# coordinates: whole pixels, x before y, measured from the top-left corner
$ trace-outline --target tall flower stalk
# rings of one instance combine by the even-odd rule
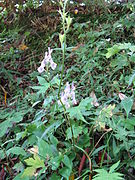
[[[59,11],[60,16],[61,14],[63,29],[63,34],[59,34],[59,39],[61,44],[62,52],[62,68],[60,82],[59,86],[58,95],[59,100],[63,107],[65,112],[66,112],[66,108],[64,103],[62,102],[65,102],[61,99],[64,97],[65,99],[65,96],[63,95],[61,95],[62,97],[60,97],[61,88],[62,84],[63,77],[64,71],[65,54],[66,52],[66,36],[72,21],[72,17],[71,19],[70,16],[67,17],[66,7],[68,0],[65,0],[64,2],[61,0],[60,1],[61,10],[60,8]],[[71,120],[68,116],[66,116],[68,121],[69,121],[72,135],[72,141],[74,147],[75,140],[74,139],[73,128]]]
[[[72,21],[72,17],[71,19],[69,15],[67,18],[66,7],[68,0],[65,0],[64,3],[60,0],[60,2],[61,10],[60,8],[58,12],[60,13],[62,20],[63,30],[63,34],[59,34],[59,39],[61,44],[62,52],[63,55],[61,56],[63,56],[62,61],[62,69],[60,83],[58,93],[58,97],[60,97],[60,94],[62,82],[64,70],[65,55],[66,51],[66,36],[69,29],[70,25]]]

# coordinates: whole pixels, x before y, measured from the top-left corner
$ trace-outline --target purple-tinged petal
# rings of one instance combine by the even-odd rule
[[[74,105],[78,103],[77,102],[75,96],[75,92],[73,90],[71,93],[72,98],[72,102]]]
[[[55,70],[57,66],[58,65],[51,60],[50,63],[50,67],[51,65],[52,70]]]
[[[44,69],[41,65],[38,69],[38,72],[41,73],[45,70]]]
[[[41,63],[41,67],[44,68],[45,66],[45,64],[44,59]]]
[[[75,89],[74,82],[72,82],[72,85],[71,88],[73,92]]]
[[[68,81],[66,84],[66,87],[64,91],[67,96],[70,97],[70,85]]]

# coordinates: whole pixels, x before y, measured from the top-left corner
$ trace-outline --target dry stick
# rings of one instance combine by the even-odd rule
[[[101,140],[108,132],[112,131],[111,127],[110,129],[109,129],[103,134],[102,135],[98,141],[93,148],[89,154],[90,157],[91,155],[92,154],[94,150],[97,146]]]

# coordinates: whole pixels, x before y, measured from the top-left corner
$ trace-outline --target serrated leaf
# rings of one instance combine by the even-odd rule
[[[38,93],[41,94],[45,94],[45,93],[48,89],[50,86],[50,85],[51,84],[47,83],[43,86],[35,86],[31,87],[32,89],[37,90],[38,90]]]
[[[37,76],[37,77],[39,84],[45,86],[45,85],[47,82],[43,77],[39,76]]]
[[[80,110],[85,110],[83,109],[87,110],[91,110],[90,109],[93,105],[92,106],[93,98],[91,98],[87,97],[87,98],[81,100],[80,104],[79,105]]]
[[[80,120],[88,124],[88,123],[84,118],[82,114],[79,106],[75,107],[74,107],[67,109],[67,113],[68,111],[71,118],[77,118],[75,119]]]
[[[133,105],[133,101],[131,97],[127,97],[129,98],[125,98],[125,99],[121,101],[121,104],[124,109],[126,112],[127,118],[131,110]]]
[[[36,169],[42,167],[44,167],[44,160],[41,160],[37,154],[34,154],[34,158],[31,158],[24,160],[27,164],[29,166],[31,166]]]
[[[77,126],[73,125],[73,132],[74,138],[76,138],[80,135],[78,134],[81,134],[83,130],[83,127],[81,126]],[[69,127],[66,131],[67,136],[66,134],[67,138],[67,139],[71,139],[72,137],[71,128]]]
[[[106,54],[106,58],[110,58],[112,56],[116,54],[120,51],[120,49],[118,45],[114,45],[113,47],[107,49],[108,51]]]
[[[29,177],[33,176],[36,171],[36,169],[40,168],[44,168],[45,167],[44,162],[44,160],[41,160],[37,154],[34,154],[34,158],[29,158],[24,161],[26,162],[28,166],[29,166],[31,167],[27,167],[24,171],[22,175],[22,177]]]

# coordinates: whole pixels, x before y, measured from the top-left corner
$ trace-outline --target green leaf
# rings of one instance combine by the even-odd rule
[[[118,166],[119,166],[120,162],[119,160],[117,163],[113,164],[110,168],[109,173],[113,173]]]
[[[80,120],[88,124],[88,123],[84,118],[82,114],[79,106],[75,107],[72,107],[68,109],[67,108],[67,113],[68,111],[71,118],[77,118],[75,119]]]
[[[8,154],[13,154],[26,156],[26,153],[23,148],[19,147],[13,147],[6,151],[7,155],[8,156],[10,155]]]
[[[93,107],[92,103],[93,99],[94,98],[91,98],[87,97],[87,98],[81,100],[80,105],[79,103],[79,107],[81,111],[84,110],[90,110],[92,106]]]
[[[34,174],[36,170],[34,167],[29,167],[25,169],[22,175],[22,178],[28,177],[32,177]]]
[[[51,134],[50,139],[51,143],[56,146],[57,146],[57,145],[59,142],[57,138]]]
[[[115,172],[116,173],[108,173],[106,170],[102,169],[95,169],[97,170],[93,170],[99,174],[96,174],[93,178],[93,180],[124,180],[123,176],[122,178],[123,174]]]
[[[22,175],[22,177],[29,177],[33,176],[36,171],[36,169],[40,168],[44,168],[45,167],[44,162],[44,160],[41,160],[38,155],[34,154],[34,158],[29,158],[24,161],[26,162],[28,166],[29,166],[31,167],[27,167],[24,171]]]
[[[59,170],[60,175],[66,178],[67,179],[68,179],[72,171],[68,168],[66,167],[64,167]]]
[[[57,169],[60,165],[61,162],[63,158],[63,155],[60,155],[56,157],[51,159],[49,163],[52,167],[52,170],[57,170]]]
[[[112,69],[113,68],[117,66],[117,69],[116,70],[122,69],[124,66],[128,66],[128,62],[127,57],[123,56],[119,56],[121,57],[117,57],[116,59],[112,60],[110,66],[111,64]]]
[[[38,139],[38,144],[39,154],[46,159],[46,157],[51,156],[52,156],[52,150],[50,145],[45,141],[39,138]]]
[[[15,112],[13,116],[12,114],[12,117],[10,116],[4,121],[1,123],[0,124],[0,137],[4,136],[6,133],[8,129],[9,128],[13,126],[13,123],[17,123],[23,120],[23,116],[21,112]]]
[[[45,94],[45,93],[48,89],[50,86],[50,85],[51,84],[47,83],[43,86],[35,86],[31,87],[32,89],[37,90],[38,90],[38,93],[41,94]]]
[[[114,45],[113,47],[107,49],[108,51],[106,54],[106,58],[110,58],[112,56],[116,54],[120,51],[120,49],[118,45]]]
[[[121,101],[121,104],[124,109],[126,112],[127,118],[131,110],[133,105],[133,101],[131,97],[127,97],[129,98],[125,98],[125,99]]]
[[[44,160],[41,160],[38,155],[34,154],[34,158],[31,158],[24,160],[27,164],[29,166],[31,166],[36,169],[42,167],[44,167]]]
[[[29,180],[29,177],[28,176],[24,177],[22,177],[23,173],[23,172],[19,173],[14,179],[15,180]]]
[[[37,76],[38,81],[41,86],[43,85],[44,86],[47,82],[43,77]]]
[[[59,176],[55,173],[53,173],[53,175],[48,179],[51,180],[61,180],[61,177]]]
[[[64,163],[66,167],[67,167],[71,170],[72,170],[72,166],[73,166],[72,162],[67,155],[64,155],[63,163]]]
[[[73,125],[73,132],[74,138],[77,138],[80,133],[81,135],[83,128],[82,126],[77,126]],[[66,130],[67,138],[68,139],[72,139],[71,127],[70,129],[70,127]]]
[[[130,78],[129,81],[129,85],[127,86],[131,86],[132,83],[135,79],[135,71],[133,71],[133,73]]]

